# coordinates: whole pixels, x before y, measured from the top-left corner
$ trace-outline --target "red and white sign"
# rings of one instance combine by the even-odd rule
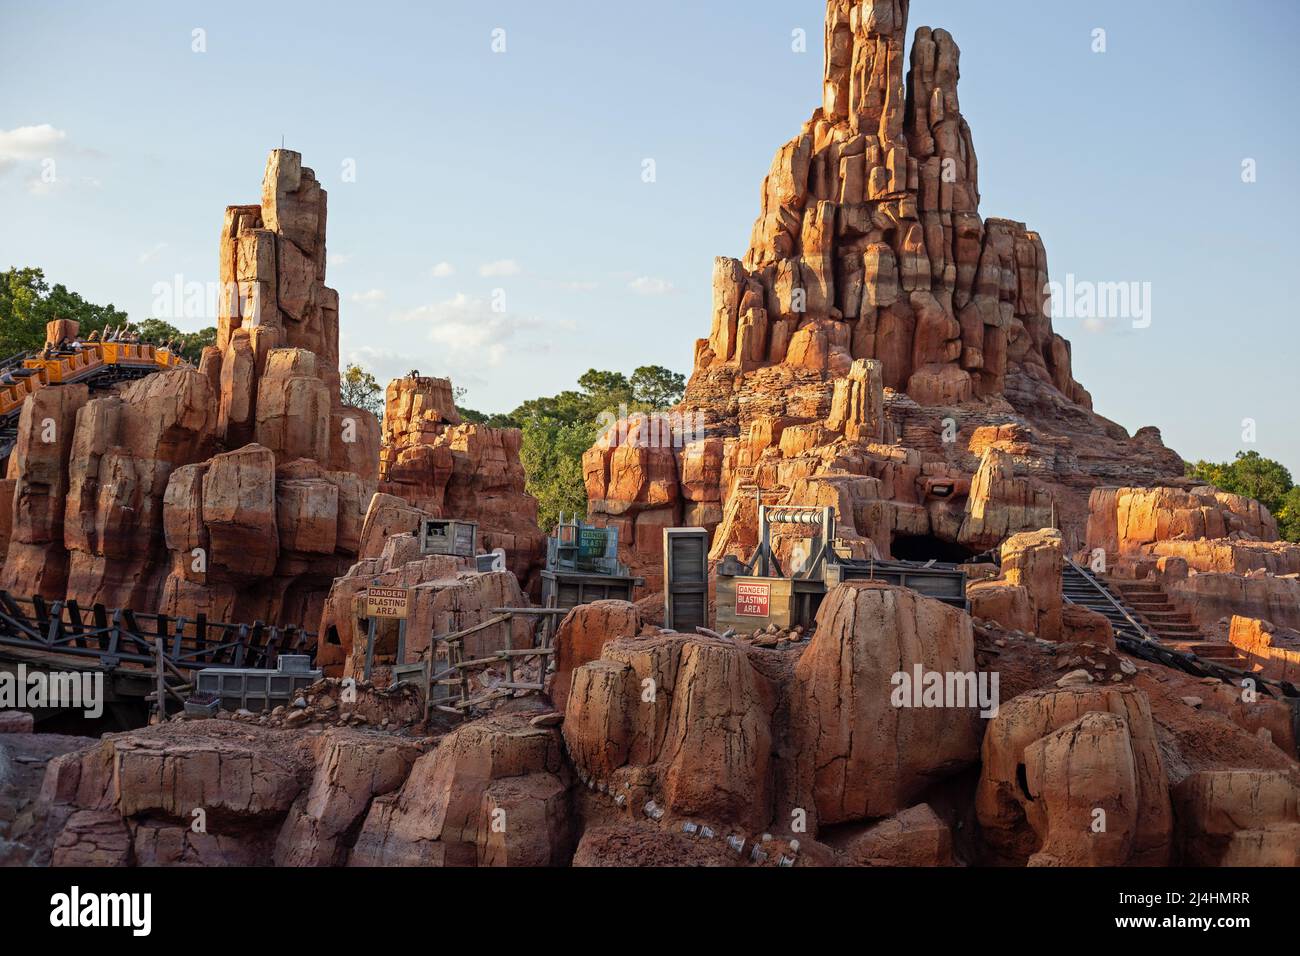
[[[756,617],[768,617],[770,612],[771,583],[743,582],[736,582],[736,605],[735,612],[737,616]]]

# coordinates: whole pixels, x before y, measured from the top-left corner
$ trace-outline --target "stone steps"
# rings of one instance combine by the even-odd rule
[[[1228,666],[1244,667],[1249,660],[1229,643],[1208,641],[1188,612],[1179,608],[1170,598],[1160,582],[1147,580],[1138,582],[1122,581],[1109,582],[1111,586],[1121,594],[1125,602],[1139,617],[1157,639],[1170,648]]]

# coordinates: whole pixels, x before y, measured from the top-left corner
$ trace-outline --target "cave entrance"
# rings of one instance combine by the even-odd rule
[[[975,552],[957,543],[943,539],[933,535],[896,535],[891,542],[890,551],[895,560],[918,562],[927,562],[933,560],[945,563],[959,564],[968,562],[976,556]]]

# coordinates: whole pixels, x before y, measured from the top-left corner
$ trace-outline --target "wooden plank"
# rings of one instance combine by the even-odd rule
[[[502,655],[496,655],[458,663],[455,666],[460,669],[477,669],[485,667],[495,663],[502,663],[506,658]]]
[[[65,610],[68,621],[68,631],[72,635],[75,646],[82,648],[86,648],[85,630],[81,615],[81,611],[75,599],[68,599],[65,604]]]
[[[570,610],[566,609],[548,607],[542,608],[492,608],[490,613],[497,614],[509,614],[527,616],[545,616],[550,615],[559,616],[563,616],[568,614]]]
[[[440,640],[449,642],[461,642],[464,638],[511,620],[511,614],[507,613],[490,619],[472,627],[446,635],[434,635],[434,640]]]

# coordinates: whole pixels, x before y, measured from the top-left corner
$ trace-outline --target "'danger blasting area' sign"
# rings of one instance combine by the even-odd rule
[[[408,589],[402,588],[372,587],[367,589],[366,600],[366,613],[369,618],[406,619],[408,615],[409,593]]]
[[[764,583],[737,582],[736,589],[735,612],[737,616],[758,617],[766,617],[770,614],[771,583]]]

